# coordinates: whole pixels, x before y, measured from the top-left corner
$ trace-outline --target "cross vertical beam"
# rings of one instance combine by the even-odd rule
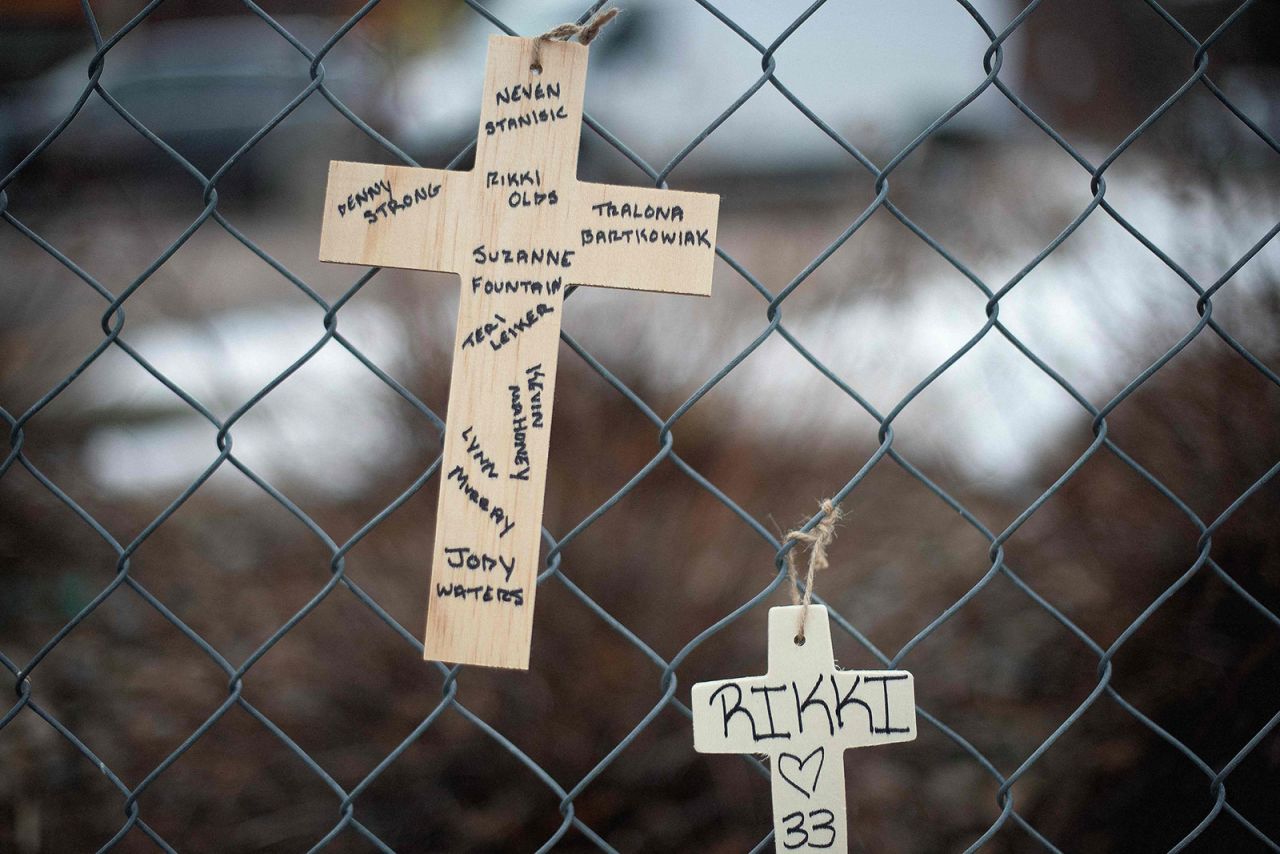
[[[695,748],[698,752],[767,754],[770,758],[775,844],[777,852],[847,852],[847,830],[843,751],[849,748],[908,741],[916,737],[913,677],[905,671],[844,671],[835,669],[827,611],[824,606],[810,605],[805,620],[802,645],[797,631],[803,605],[770,608],[767,675],[698,683],[691,688]]]
[[[528,666],[564,288],[578,284],[709,296],[718,210],[718,196],[577,182],[576,174],[588,51],[584,46],[555,41],[541,45],[541,72],[533,69],[534,40],[492,36],[489,46],[474,170],[459,172],[334,161],[330,166],[320,260],[459,273],[461,289],[442,464],[424,654],[428,659],[522,669]]]

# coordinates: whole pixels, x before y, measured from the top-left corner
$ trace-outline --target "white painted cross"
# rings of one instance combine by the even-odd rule
[[[775,840],[777,852],[814,851],[847,852],[847,831],[843,758],[844,749],[914,740],[916,735],[913,677],[905,671],[844,671],[835,669],[827,611],[824,606],[810,605],[806,618],[802,645],[797,630],[804,606],[777,607],[770,609],[767,675],[698,683],[691,688],[695,748],[698,752],[767,754],[770,758]]]
[[[719,199],[713,195],[586,183],[576,177],[588,49],[564,42],[544,42],[535,68],[535,40],[496,36],[490,37],[474,171],[461,172],[334,161],[330,168],[320,250],[320,260],[459,273],[462,285],[444,445],[424,655],[428,659],[522,669],[528,666],[552,408],[564,287],[586,285],[709,296]]]

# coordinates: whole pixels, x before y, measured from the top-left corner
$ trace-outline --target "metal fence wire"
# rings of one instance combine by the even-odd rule
[[[1014,831],[1020,847],[1058,851],[1058,846],[1021,813],[1013,789],[1091,708],[1110,703],[1178,752],[1209,793],[1211,805],[1172,850],[1189,848],[1220,822],[1235,825],[1262,849],[1280,851],[1280,841],[1263,831],[1268,822],[1233,805],[1231,776],[1280,723],[1280,699],[1270,697],[1277,711],[1223,763],[1212,764],[1118,692],[1112,663],[1122,647],[1195,577],[1215,577],[1275,631],[1280,618],[1219,565],[1212,550],[1217,531],[1280,471],[1276,462],[1213,518],[1202,516],[1108,435],[1108,416],[1200,336],[1217,337],[1272,387],[1280,378],[1214,318],[1214,299],[1280,229],[1276,223],[1214,282],[1199,281],[1107,200],[1107,174],[1115,162],[1194,89],[1206,91],[1272,152],[1280,153],[1275,137],[1230,99],[1207,72],[1212,49],[1254,3],[1245,1],[1201,40],[1155,0],[1147,0],[1153,21],[1183,41],[1189,63],[1183,83],[1100,160],[1090,159],[1033,110],[1001,76],[1008,40],[1045,1],[1033,0],[998,31],[966,0],[955,0],[989,41],[981,82],[886,162],[875,162],[788,89],[776,53],[826,2],[814,2],[769,44],[761,43],[709,0],[693,1],[759,55],[759,75],[749,87],[661,168],[650,164],[588,114],[584,124],[634,166],[634,180],[665,188],[668,176],[758,92],[770,86],[874,180],[875,198],[783,288],[771,289],[722,248],[716,254],[760,298],[758,335],[665,418],[566,332],[561,340],[657,430],[653,455],[616,493],[564,534],[542,531],[548,547],[539,585],[562,588],[652,663],[653,707],[580,779],[557,779],[526,752],[537,733],[501,733],[462,700],[468,668],[433,665],[441,679],[439,704],[353,787],[340,786],[332,772],[245,695],[258,661],[330,597],[351,597],[403,641],[404,656],[418,656],[421,624],[404,625],[346,572],[346,555],[419,490],[434,490],[439,460],[346,540],[340,539],[233,453],[236,423],[326,346],[341,346],[443,436],[444,420],[343,335],[339,323],[345,305],[380,272],[362,272],[339,299],[328,301],[223,214],[218,190],[226,175],[305,102],[323,100],[397,162],[417,163],[357,115],[326,84],[324,59],[377,5],[370,0],[317,48],[305,44],[263,8],[246,0],[243,9],[290,46],[310,72],[310,83],[213,173],[205,174],[127,110],[101,80],[114,48],[162,5],[152,0],[115,33],[103,33],[90,3],[83,1],[84,18],[96,48],[82,92],[59,123],[0,182],[0,218],[65,268],[102,300],[101,333],[86,358],[23,412],[0,411],[10,434],[0,473],[9,479],[22,468],[112,550],[116,564],[93,597],[25,661],[0,653],[15,693],[1,710],[0,731],[25,717],[42,721],[108,780],[118,795],[123,819],[101,850],[142,845],[143,836],[161,850],[174,851],[139,804],[144,792],[166,785],[166,772],[233,709],[247,713],[333,792],[333,824],[312,850],[361,837],[379,851],[393,850],[361,812],[364,793],[447,713],[456,714],[524,765],[559,802],[561,821],[539,850],[590,844],[610,852],[617,846],[578,812],[579,798],[662,713],[692,714],[679,695],[681,665],[693,651],[769,598],[785,581],[785,544],[771,521],[755,518],[674,451],[674,435],[685,415],[769,339],[779,339],[878,423],[877,447],[833,497],[844,501],[878,467],[897,467],[988,542],[989,568],[975,575],[968,590],[899,649],[881,649],[831,605],[834,625],[886,667],[911,667],[913,650],[931,641],[949,619],[996,582],[1011,584],[1097,660],[1096,686],[1036,747],[1013,763],[990,757],[947,722],[946,709],[918,707],[921,731],[935,730],[996,783],[998,814],[967,850],[979,850],[1003,831]],[[562,567],[562,551],[656,471],[675,469],[719,502],[740,522],[742,535],[763,540],[775,550],[775,573],[754,584],[746,574],[740,606],[691,639],[673,656],[664,658],[577,585]],[[812,352],[784,323],[784,306],[797,289],[878,212],[889,214],[971,285],[974,299],[984,301],[986,322],[891,408],[882,412]],[[133,555],[219,470],[233,466],[309,530],[329,553],[329,574],[312,597],[243,661],[230,660],[130,573]],[[225,418],[219,418],[199,399],[145,359],[125,335],[127,303],[201,229],[221,229],[318,306],[315,345]],[[988,337],[1004,338],[1037,370],[1067,393],[1091,421],[1092,441],[1065,471],[1001,530],[957,499],[895,447],[894,420],[931,385]],[[891,180],[895,170],[983,94],[1002,97],[1077,165],[1092,197],[1069,224],[1006,281],[988,282],[895,204]],[[1001,322],[1001,301],[1091,218],[1109,218],[1182,282],[1199,318],[1168,350],[1103,403],[1092,401]],[[126,540],[46,474],[37,455],[27,453],[33,420],[111,349],[120,351],[217,430],[217,458],[131,540]],[[40,692],[42,662],[115,596],[138,596],[226,675],[226,699],[140,780],[124,780],[59,715]],[[1111,456],[1147,484],[1199,533],[1195,553],[1186,555],[1185,571],[1160,591],[1110,644],[1100,643],[1029,583],[1006,558],[1006,543],[1096,455]],[[113,290],[22,220],[10,187],[56,141],[91,99],[99,99],[202,186],[203,209],[125,288]],[[498,32],[517,34],[478,0],[466,2]],[[767,777],[768,767],[754,758],[720,757],[722,762],[746,762]],[[538,622],[554,619],[553,605],[546,599]],[[771,849],[772,833],[759,841],[754,850]],[[449,165],[454,168],[471,154],[470,146]],[[603,5],[583,9],[581,23]]]

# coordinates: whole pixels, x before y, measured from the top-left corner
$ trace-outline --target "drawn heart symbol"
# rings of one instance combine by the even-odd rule
[[[809,799],[816,791],[825,756],[825,751],[823,747],[819,747],[802,759],[794,754],[780,753],[778,757],[777,770],[781,778]],[[807,774],[805,769],[812,761],[812,770]],[[807,786],[803,784],[806,779],[811,780]]]

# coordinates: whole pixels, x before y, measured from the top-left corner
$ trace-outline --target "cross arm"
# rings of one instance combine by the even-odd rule
[[[692,687],[691,704],[693,715],[695,751],[703,753],[769,753],[786,744],[792,733],[776,727],[771,704],[785,688],[772,684],[769,676],[757,676],[698,683]]]
[[[710,296],[719,198],[711,194],[586,183],[578,184],[575,204],[568,219],[569,234],[566,239],[576,252],[570,278],[574,284]]]
[[[831,715],[834,720],[836,744],[843,749],[911,741],[917,736],[913,676],[908,671],[880,671],[836,671],[828,677],[830,682]]]
[[[319,260],[334,262],[448,272],[457,272],[466,250],[465,217],[461,215],[471,188],[472,173],[332,160],[329,170]]]

